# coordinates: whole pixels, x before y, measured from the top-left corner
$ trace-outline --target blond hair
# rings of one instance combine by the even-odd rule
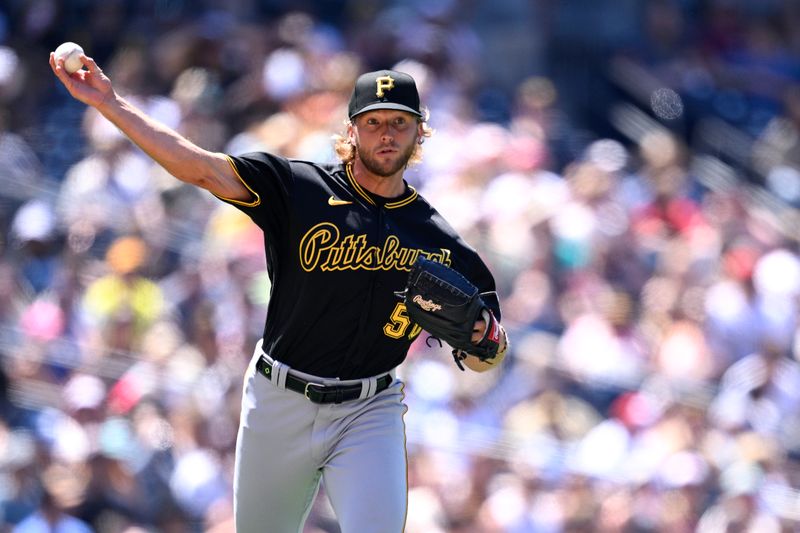
[[[356,149],[345,132],[333,135],[334,145],[334,150],[338,158],[345,164],[351,163],[355,159]],[[434,131],[428,124],[429,112],[426,108],[422,108],[423,116],[417,120],[422,126],[422,134],[408,162],[409,166],[422,161],[422,144],[425,138],[429,138],[433,135]],[[345,127],[349,128],[353,123],[349,120],[345,120]]]

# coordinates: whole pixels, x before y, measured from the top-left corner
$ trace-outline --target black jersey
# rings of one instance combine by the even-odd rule
[[[420,333],[420,328],[408,318],[404,305],[394,292],[403,290],[411,266],[420,254],[457,269],[487,294],[484,299],[499,320],[500,313],[493,277],[474,249],[465,243],[435,209],[408,185],[400,197],[388,199],[369,193],[355,181],[349,166],[320,164],[288,159],[265,153],[252,153],[229,159],[238,176],[254,196],[250,203],[221,198],[243,211],[263,230],[268,271],[272,285],[264,334],[264,350],[274,358],[298,370],[319,376],[352,379],[376,375],[394,368],[403,361],[412,342]]]

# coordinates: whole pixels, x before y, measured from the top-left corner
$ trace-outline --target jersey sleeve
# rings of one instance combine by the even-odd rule
[[[246,201],[242,201],[216,196],[221,200],[232,205],[246,214],[266,233],[274,235],[279,234],[284,230],[288,219],[288,199],[293,186],[293,174],[288,160],[282,157],[262,152],[255,152],[236,156],[227,156],[230,164],[238,178],[251,193],[251,198]]]
[[[477,251],[465,241],[445,219],[425,201],[428,207],[428,212],[419,215],[430,219],[432,225],[446,236],[444,241],[450,243],[441,246],[452,249],[452,260],[450,266],[459,272],[477,287],[484,302],[489,308],[497,320],[501,320],[501,310],[494,277],[490,270]]]
[[[469,278],[478,288],[484,302],[490,309],[499,322],[502,318],[496,286],[494,278],[489,269],[476,252],[470,249],[470,271]]]

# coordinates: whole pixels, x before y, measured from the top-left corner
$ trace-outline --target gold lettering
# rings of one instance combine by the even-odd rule
[[[376,95],[379,99],[383,97],[385,93],[383,92],[390,90],[394,88],[394,79],[387,75],[376,78],[376,84],[377,86]]]
[[[341,242],[336,245],[332,245],[330,248],[329,254],[327,259],[322,266],[322,270],[339,270],[343,262],[344,252],[344,248],[347,242],[352,240],[352,236],[348,234]]]
[[[388,236],[382,246],[368,246],[366,234],[348,235],[342,237],[337,226],[329,222],[322,222],[309,229],[301,240],[299,250],[301,268],[308,272],[318,269],[325,271],[354,270],[400,270],[409,271],[419,255],[450,266],[450,250],[442,248],[437,251],[432,251],[403,247],[398,237],[394,235]]]
[[[307,232],[302,239],[300,245],[300,260],[301,266],[305,271],[310,272],[316,268],[320,260],[323,253],[331,247],[336,245],[339,239],[339,231],[336,225],[327,222],[323,222],[316,225]]]
[[[387,238],[384,244],[383,257],[382,263],[386,269],[398,269],[398,258],[400,245],[399,240],[396,236],[392,235]]]
[[[452,261],[450,255],[451,253],[449,249],[445,249],[443,248],[441,249],[442,253],[442,258],[441,263],[447,266],[451,266]]]
[[[403,270],[409,270],[412,264],[409,260],[409,256],[412,254],[412,250],[408,248],[402,248],[398,251],[397,268]]]
[[[364,246],[358,250],[354,268],[362,268],[368,270],[373,270],[376,263],[376,257],[379,249],[375,246]]]
[[[345,258],[344,263],[348,266],[352,265],[356,252],[358,246],[352,235],[345,238],[348,242],[348,247],[345,253]]]

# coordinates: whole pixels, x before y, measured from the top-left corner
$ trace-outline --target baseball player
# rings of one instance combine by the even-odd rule
[[[422,329],[409,318],[404,301],[395,293],[405,288],[412,265],[421,257],[456,269],[479,289],[486,304],[484,314],[469,326],[475,344],[491,337],[497,356],[487,361],[460,351],[458,359],[474,371],[488,370],[502,360],[508,341],[499,323],[500,311],[492,275],[477,254],[402,177],[409,162],[419,157],[422,141],[430,134],[414,80],[407,74],[386,70],[360,75],[349,103],[347,129],[335,145],[342,163],[329,165],[293,160],[264,152],[235,156],[206,151],[150,118],[114,92],[110,81],[90,57],[80,56],[86,69],[69,75],[51,53],[50,67],[75,99],[94,107],[177,179],[199,186],[246,213],[263,231],[268,271],[272,284],[266,325],[246,373],[236,454],[234,501],[236,528],[239,533],[279,533],[300,531],[322,481],[344,533],[403,532],[407,508],[407,455],[405,446],[403,388],[394,371]],[[428,307],[437,305],[420,299]]]

